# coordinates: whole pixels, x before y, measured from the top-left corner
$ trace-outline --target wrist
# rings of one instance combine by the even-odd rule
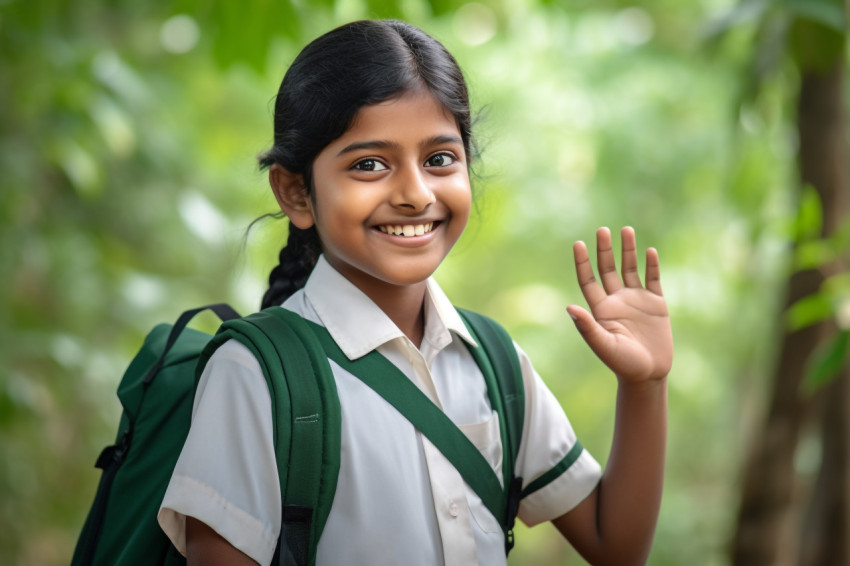
[[[630,395],[642,396],[655,395],[661,393],[666,393],[668,378],[667,374],[661,377],[641,380],[636,380],[630,379],[617,375],[618,385],[618,392]]]

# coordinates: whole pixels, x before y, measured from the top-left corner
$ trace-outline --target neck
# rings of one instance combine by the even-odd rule
[[[421,344],[424,334],[424,303],[426,288],[425,281],[411,285],[388,286],[384,284],[378,289],[363,288],[358,285],[363,292],[373,300],[376,304],[412,342],[418,348]]]

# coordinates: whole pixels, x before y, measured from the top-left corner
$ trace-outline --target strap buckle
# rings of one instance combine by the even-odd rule
[[[521,477],[514,477],[511,481],[508,489],[507,500],[505,534],[505,551],[507,556],[515,543],[513,530],[521,498],[522,485],[523,481]]]

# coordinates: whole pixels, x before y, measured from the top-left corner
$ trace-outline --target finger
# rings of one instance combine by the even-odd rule
[[[610,345],[611,335],[595,320],[593,316],[584,309],[576,305],[571,305],[567,307],[567,311],[582,337],[594,353],[601,358],[606,350]]]
[[[622,278],[624,283],[627,287],[638,288],[642,286],[638,271],[636,241],[634,229],[630,227],[626,227],[621,230],[622,250]]]
[[[648,248],[646,254],[646,267],[645,271],[646,289],[658,295],[663,295],[660,279],[660,265],[658,251],[654,248]]]
[[[577,279],[583,295],[591,308],[606,297],[605,293],[598,283],[594,275],[588,252],[584,242],[580,241],[574,244],[573,249],[576,269]]]
[[[622,283],[617,272],[611,240],[610,230],[604,227],[597,230],[596,234],[597,240],[597,266],[602,285],[607,293],[611,294],[622,288]]]

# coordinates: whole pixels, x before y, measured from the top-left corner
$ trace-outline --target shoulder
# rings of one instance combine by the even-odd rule
[[[214,351],[207,362],[199,378],[195,394],[195,410],[200,403],[219,402],[226,405],[228,399],[240,398],[246,400],[253,406],[270,403],[270,396],[260,364],[250,349],[238,341],[231,339],[225,342]]]
[[[215,363],[219,364],[224,363],[239,365],[247,367],[260,367],[253,353],[243,344],[237,340],[231,339],[225,342],[219,347],[215,351],[211,356],[208,365]]]

